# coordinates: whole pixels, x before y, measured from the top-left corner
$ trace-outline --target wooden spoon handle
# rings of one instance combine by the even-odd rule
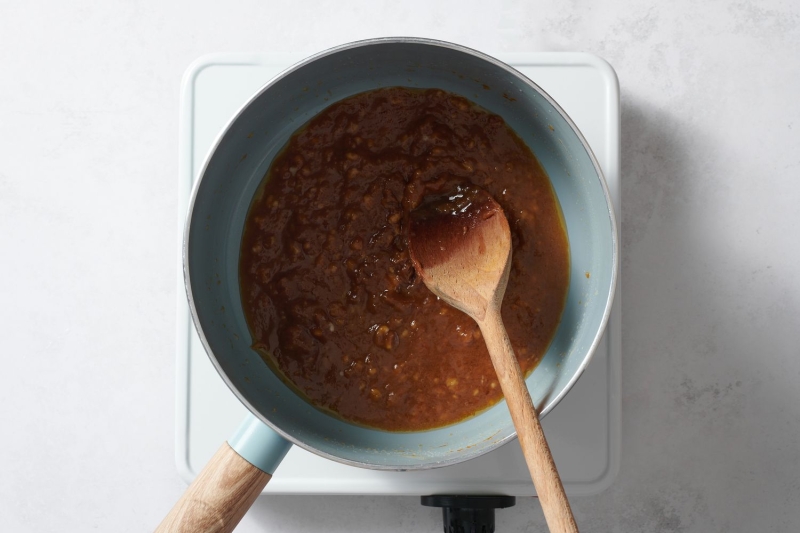
[[[562,484],[517,360],[505,329],[499,310],[489,310],[483,321],[478,322],[485,340],[502,390],[509,408],[522,450],[527,464],[550,531],[554,533],[577,533],[578,529]]]
[[[270,474],[265,473],[241,457],[228,443],[224,443],[199,474],[155,531],[157,533],[187,533],[191,532],[210,533],[227,533],[233,530],[271,478]]]

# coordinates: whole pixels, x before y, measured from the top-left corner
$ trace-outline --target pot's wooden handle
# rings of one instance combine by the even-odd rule
[[[485,319],[479,323],[483,335],[515,426],[520,444],[550,531],[554,533],[578,533],[578,529],[552,456],[511,344],[498,309],[487,313]]]
[[[233,530],[272,477],[243,459],[226,441],[215,454],[185,492],[156,530],[156,533],[227,533]]]

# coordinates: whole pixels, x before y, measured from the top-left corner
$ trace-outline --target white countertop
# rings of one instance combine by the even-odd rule
[[[0,3],[0,277],[3,281],[0,344],[5,366],[0,375],[0,518],[2,531],[151,531],[184,489],[174,465],[175,303],[178,299],[174,265],[179,85],[182,73],[194,58],[210,52],[290,52],[306,55],[339,43],[382,35],[417,35],[453,41],[491,53],[574,50],[595,53],[609,61],[619,74],[622,98],[622,271],[623,413],[621,470],[613,486],[597,496],[572,498],[581,531],[649,532],[796,531],[800,528],[800,342],[800,207],[800,4],[792,2],[601,2],[540,7],[522,2],[451,2],[355,3],[333,9],[325,3],[195,2],[64,3],[51,1]],[[440,510],[421,507],[418,498],[291,496],[261,497],[236,531],[441,531]],[[545,530],[537,500],[519,499],[515,507],[497,512],[498,531]]]

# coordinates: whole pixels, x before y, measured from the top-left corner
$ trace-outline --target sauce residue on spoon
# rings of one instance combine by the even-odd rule
[[[419,247],[417,258],[422,269],[433,266],[448,259],[469,237],[470,231],[484,221],[502,212],[502,208],[486,191],[472,185],[458,185],[455,191],[445,195],[428,197],[424,199],[421,205],[410,213],[409,237],[417,242]],[[486,246],[481,246],[479,250],[484,251]],[[461,240],[453,236],[460,236]]]

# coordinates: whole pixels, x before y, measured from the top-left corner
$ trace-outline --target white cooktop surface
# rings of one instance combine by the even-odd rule
[[[620,436],[620,306],[618,293],[609,326],[587,370],[564,400],[543,420],[543,426],[568,495],[596,494],[610,485],[618,471]],[[421,472],[388,472],[359,469],[329,461],[294,446],[264,491],[268,493],[301,494],[384,494],[411,495],[456,493],[463,494],[498,493],[520,496],[536,495],[516,440],[484,456],[453,466]],[[301,58],[263,55],[216,55],[200,58],[185,72],[181,97],[180,156],[179,179],[180,195],[178,233],[180,243],[192,184],[214,139],[236,110],[266,81]],[[536,82],[565,109],[589,142],[605,174],[616,209],[619,214],[619,92],[615,74],[607,64],[591,55],[568,53],[541,53],[499,57]],[[224,384],[209,361],[189,318],[179,253],[178,335],[177,354],[176,465],[182,477],[189,482],[245,416],[246,410]]]

